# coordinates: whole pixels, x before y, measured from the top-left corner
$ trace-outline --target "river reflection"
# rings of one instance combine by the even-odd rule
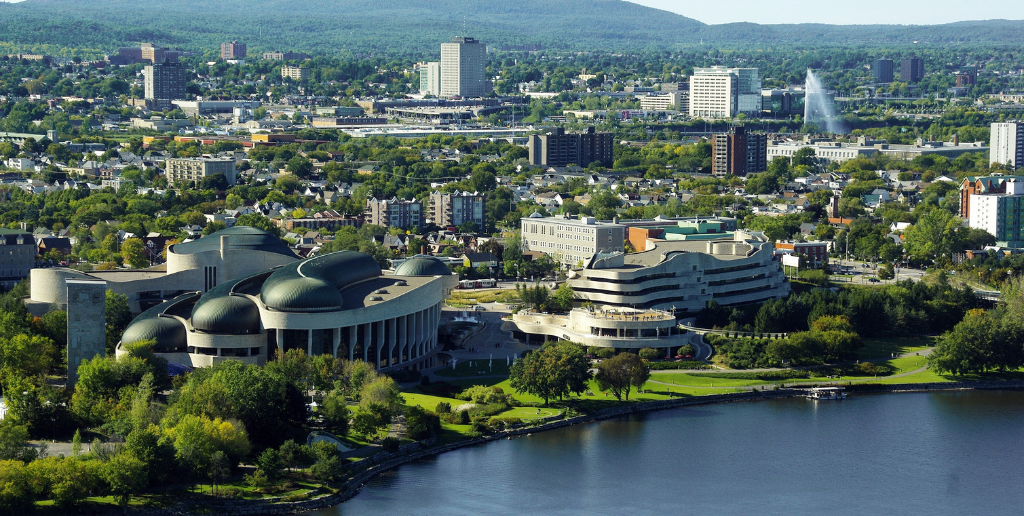
[[[410,464],[372,480],[354,499],[317,515],[476,515],[569,514],[630,515],[704,514],[723,515],[782,514],[1017,514],[1024,512],[1024,461],[1024,393],[1015,391],[966,391],[853,396],[843,401],[821,402],[797,399],[691,407],[620,418],[476,446]]]

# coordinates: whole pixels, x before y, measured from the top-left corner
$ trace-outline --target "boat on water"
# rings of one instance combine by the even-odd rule
[[[842,387],[818,387],[809,389],[807,396],[808,399],[819,400],[838,400],[846,398],[846,393]]]

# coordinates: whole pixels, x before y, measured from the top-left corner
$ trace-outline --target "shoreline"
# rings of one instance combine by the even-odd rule
[[[473,439],[460,441],[437,447],[424,447],[418,443],[409,444],[402,448],[412,449],[418,446],[420,450],[387,459],[358,472],[338,487],[336,492],[307,500],[277,503],[263,500],[227,500],[216,505],[208,504],[203,506],[204,511],[215,510],[224,516],[296,514],[323,509],[341,504],[357,495],[365,484],[374,477],[398,467],[427,457],[440,455],[458,449],[555,429],[636,414],[692,406],[801,397],[806,395],[805,389],[781,388],[780,389],[685,397],[656,401],[632,403],[626,406],[606,409],[591,414],[562,419],[533,427],[513,429]],[[971,381],[961,382],[907,384],[854,384],[845,386],[848,392],[868,394],[976,390],[1001,390],[1024,389],[1024,381]],[[189,510],[194,504],[186,503],[184,507],[137,511],[136,514],[157,515],[176,515],[195,514]]]

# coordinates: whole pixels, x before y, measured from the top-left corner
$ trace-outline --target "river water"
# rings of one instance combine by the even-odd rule
[[[905,514],[1024,515],[1024,391],[967,391],[850,396],[847,400],[830,402],[793,399],[711,405],[669,410],[582,425],[466,448],[409,464],[371,480],[358,495],[344,504],[315,513],[321,516],[404,515],[606,515]]]

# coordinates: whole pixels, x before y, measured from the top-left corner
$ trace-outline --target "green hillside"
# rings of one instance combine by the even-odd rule
[[[223,41],[234,39],[246,42],[253,51],[287,49],[330,53],[428,55],[436,54],[439,42],[456,35],[472,35],[499,49],[537,45],[546,49],[567,50],[670,49],[703,44],[722,46],[799,44],[804,45],[863,45],[868,46],[913,44],[1010,44],[1024,37],[1024,22],[999,20],[930,26],[762,25],[747,23],[707,25],[687,17],[618,0],[518,0],[512,3],[492,0],[223,0],[214,2],[194,0],[29,0],[15,4],[0,3],[0,41],[24,48],[47,45],[110,51],[121,45],[149,42],[197,50],[210,50]]]

